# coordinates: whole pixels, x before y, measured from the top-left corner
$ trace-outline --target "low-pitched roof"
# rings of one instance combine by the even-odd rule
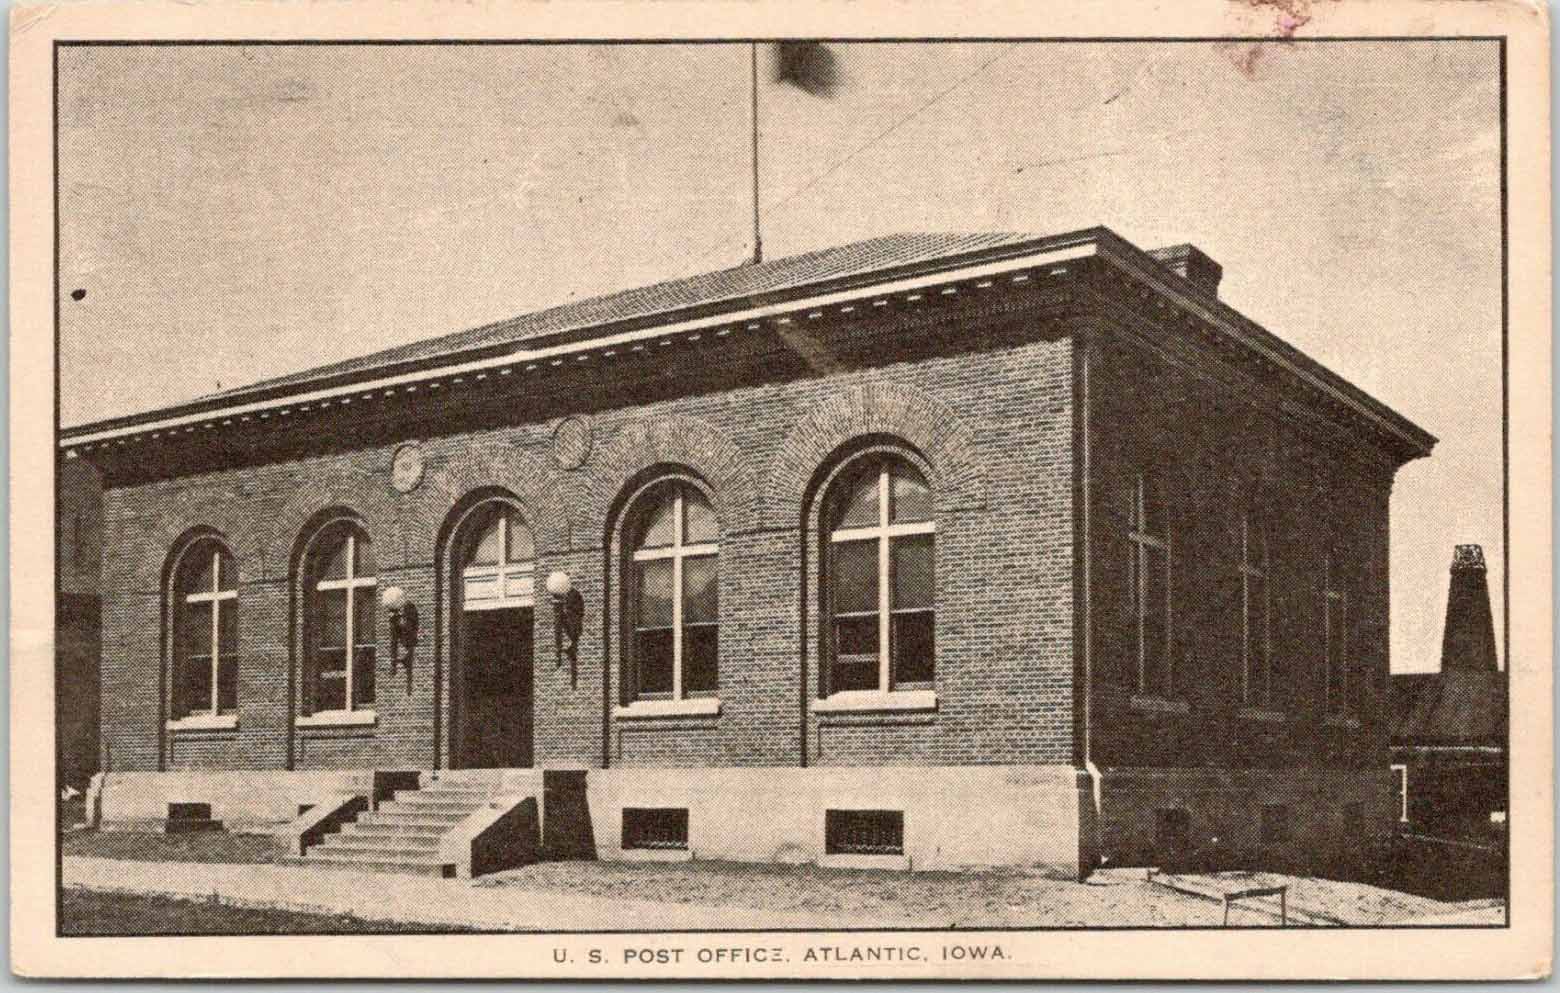
[[[1197,277],[1177,270],[1174,260],[1141,250],[1103,226],[1049,236],[1015,233],[898,234],[609,294],[263,381],[161,409],[63,428],[60,446],[70,452],[127,443],[127,438],[157,438],[160,431],[215,429],[294,403],[309,402],[323,408],[367,387],[391,396],[391,386],[414,390],[413,382],[546,357],[549,366],[560,366],[563,353],[580,354],[600,347],[607,356],[617,342],[677,325],[708,324],[739,317],[788,323],[779,310],[832,296],[839,297],[897,283],[927,285],[973,272],[989,273],[1098,255],[1130,279],[1182,309],[1210,333],[1226,337],[1257,359],[1293,375],[1295,382],[1350,410],[1384,433],[1404,460],[1430,453],[1435,437],[1219,300],[1206,272]]]
[[[423,340],[209,395],[213,397],[241,397],[246,393],[366,372],[507,346],[546,336],[648,318],[663,318],[685,310],[727,303],[747,306],[770,294],[870,275],[876,275],[923,263],[956,258],[967,254],[1042,240],[1041,234],[996,233],[899,233],[850,244],[677,279],[571,302],[476,328]]]
[[[1504,740],[1507,723],[1506,681],[1504,672],[1445,670],[1438,673],[1402,674],[1392,676],[1393,720],[1391,737],[1394,745],[1449,745],[1496,744]]]

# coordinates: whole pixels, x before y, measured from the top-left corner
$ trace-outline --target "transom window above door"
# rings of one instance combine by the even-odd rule
[[[476,509],[467,530],[470,536],[466,544],[463,562],[462,606],[466,611],[491,610],[535,606],[535,546],[532,533],[515,508],[501,502],[492,502]]]

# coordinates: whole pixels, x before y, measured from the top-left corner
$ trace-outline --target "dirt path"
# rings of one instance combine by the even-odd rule
[[[497,931],[544,931],[566,929],[612,930],[701,929],[740,927],[784,928],[809,926],[810,921],[793,914],[753,911],[736,922],[731,911],[723,907],[688,905],[673,907],[657,902],[554,893],[539,901],[523,891],[474,887],[467,881],[318,869],[313,867],[254,864],[170,863],[105,859],[75,856],[63,859],[64,887],[114,892],[164,895],[192,899],[215,898],[235,905],[307,912],[352,914],[359,917],[441,925],[448,924]],[[826,926],[846,926],[833,917]]]
[[[237,906],[352,915],[364,918],[503,931],[911,928],[1218,927],[1223,904],[1148,883],[1142,870],[1101,870],[1083,884],[1024,872],[906,873],[709,862],[653,864],[594,862],[543,863],[501,873],[474,882],[259,863],[141,861],[68,854],[63,861],[66,888],[219,900]],[[1447,904],[1359,885],[1285,876],[1298,902],[1352,925],[1408,924],[1448,921],[1499,924],[1504,911],[1500,905]],[[1232,926],[1272,926],[1267,914],[1232,914]]]
[[[1212,924],[1213,911],[1196,900],[1154,889],[1139,880],[1079,885],[1040,877],[852,872],[841,876],[809,870],[722,866],[680,866],[670,875],[660,866],[621,866],[605,863],[552,863],[504,873],[477,883],[421,877],[339,871],[287,865],[160,862],[69,856],[63,861],[66,888],[218,900],[235,905],[497,930],[835,929],[873,927],[1053,927],[1095,923]]]

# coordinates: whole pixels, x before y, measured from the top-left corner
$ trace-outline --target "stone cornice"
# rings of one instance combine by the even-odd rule
[[[1403,461],[1428,455],[1438,440],[1411,421],[1251,320],[1197,285],[1111,232],[1102,230],[1099,239],[1100,257],[1111,264],[1100,269],[1109,287],[1135,300],[1159,320],[1179,323],[1220,351],[1230,351],[1287,377],[1315,400],[1393,440]]]
[[[850,325],[892,316],[910,325],[923,325],[944,303],[985,313],[1029,307],[1036,287],[1095,286],[1101,298],[1122,300],[1161,323],[1176,326],[1222,359],[1259,366],[1282,381],[1310,407],[1329,411],[1330,419],[1376,439],[1377,447],[1402,461],[1428,454],[1436,440],[1394,411],[1272,335],[1169,267],[1102,227],[880,273],[806,286],[775,299],[754,298],[743,308],[729,301],[635,322],[635,326],[606,325],[527,340],[498,354],[444,356],[412,368],[377,370],[343,382],[316,382],[265,393],[210,398],[161,410],[73,427],[60,433],[59,448],[69,456],[103,454],[133,459],[150,442],[197,445],[235,429],[242,431],[326,431],[348,411],[347,423],[360,418],[362,409],[416,410],[433,398],[446,410],[452,402],[478,402],[485,386],[521,382],[532,396],[546,393],[539,381],[565,381],[573,369],[609,376],[614,363],[631,357],[654,362],[665,348],[678,352],[746,341],[750,350],[803,350],[810,343],[829,348],[832,334],[851,335]],[[982,348],[981,336],[971,334],[967,348]],[[1040,335],[1062,330],[1047,325]]]
[[[376,402],[420,391],[428,392],[492,378],[532,376],[583,363],[679,344],[694,344],[762,334],[784,337],[792,326],[804,327],[825,317],[851,318],[885,308],[930,307],[941,297],[1025,289],[1036,284],[1047,268],[1091,256],[1095,250],[1093,232],[1046,240],[1015,257],[1011,249],[977,258],[957,267],[729,312],[617,332],[605,327],[595,336],[549,344],[539,340],[502,354],[318,388],[296,389],[263,399],[208,400],[62,430],[59,447],[67,453],[126,446],[138,441],[189,435],[263,421],[281,423],[304,414]]]

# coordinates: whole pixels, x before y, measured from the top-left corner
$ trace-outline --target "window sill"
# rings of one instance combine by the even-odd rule
[[[176,719],[171,719],[166,722],[167,730],[176,732],[189,731],[230,730],[236,729],[238,725],[238,714],[198,714]]]
[[[295,719],[295,725],[299,727],[371,726],[377,724],[377,713],[372,710],[355,710],[351,711],[325,711],[299,716]]]
[[[1251,706],[1243,706],[1238,710],[1238,715],[1241,719],[1262,722],[1281,723],[1287,721],[1287,715],[1281,711]]]
[[[612,716],[616,719],[649,719],[671,717],[704,716],[719,716],[722,704],[718,698],[697,697],[678,700],[637,700],[627,705],[614,708]]]
[[[1130,699],[1130,704],[1133,709],[1149,712],[1178,715],[1189,714],[1191,705],[1185,700],[1135,694]]]
[[[891,691],[856,690],[843,691],[812,701],[811,710],[815,713],[844,713],[902,711],[936,711],[938,704],[937,693],[933,690]]]
[[[1324,719],[1324,724],[1330,726],[1351,729],[1357,729],[1361,727],[1361,723],[1359,719],[1353,716],[1340,714],[1327,715]]]

